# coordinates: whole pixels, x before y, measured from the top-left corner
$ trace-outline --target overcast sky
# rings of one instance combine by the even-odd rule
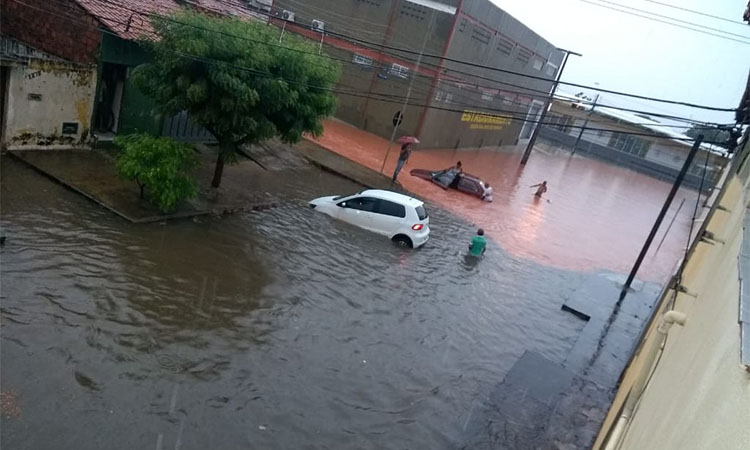
[[[523,22],[556,46],[582,53],[583,57],[570,56],[562,80],[591,85],[597,82],[603,88],[712,106],[736,108],[745,85],[750,67],[750,45],[735,42],[610,10],[579,0],[492,0],[501,8]],[[662,6],[643,0],[606,0],[612,8],[613,2],[744,36],[750,43],[750,26],[730,23]],[[635,100],[622,99],[605,94],[608,103],[690,117],[701,120],[727,123],[734,122],[732,113],[718,113]],[[659,0],[659,1],[741,22],[744,9],[748,2],[744,0]],[[565,91],[573,93],[575,88],[565,87]]]

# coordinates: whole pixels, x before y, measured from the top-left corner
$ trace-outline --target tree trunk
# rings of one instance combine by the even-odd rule
[[[214,188],[218,188],[220,185],[222,177],[224,165],[224,155],[222,150],[220,149],[216,163],[215,168],[213,179],[211,185]]]
[[[142,184],[140,181],[136,180],[140,190],[140,198],[143,199],[145,198],[144,192],[145,184]]]

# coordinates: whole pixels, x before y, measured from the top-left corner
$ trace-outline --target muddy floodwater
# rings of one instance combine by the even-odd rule
[[[430,202],[432,238],[422,250],[401,250],[382,237],[342,224],[308,208],[306,201],[317,196],[355,192],[360,186],[313,168],[279,172],[288,182],[277,207],[269,211],[148,225],[132,225],[5,156],[2,161],[2,232],[8,238],[0,253],[2,292],[2,391],[14,404],[14,416],[3,416],[2,445],[9,449],[325,449],[453,449],[464,445],[473,403],[496,386],[524,352],[531,351],[562,364],[585,324],[559,307],[591,274],[543,265],[491,242],[485,259],[476,265],[463,259],[474,225]],[[540,222],[524,230],[530,244],[549,226]],[[551,205],[565,202],[555,193]]]
[[[555,267],[584,271],[603,269],[626,273],[630,270],[671,187],[671,181],[659,180],[623,167],[540,145],[535,148],[526,166],[519,165],[525,145],[478,149],[423,149],[418,145],[399,177],[399,182],[407,189],[480,226],[509,253]],[[678,193],[654,245],[644,262],[639,277],[662,283],[672,272],[674,265],[684,252],[697,196],[696,190],[682,189]],[[336,121],[326,121],[326,133],[318,140],[321,144],[379,172],[389,145],[387,140]],[[452,189],[445,191],[428,181],[409,175],[409,171],[415,168],[437,170],[452,166],[460,159],[466,172],[479,176],[493,187],[494,201],[490,204]],[[384,173],[391,175],[400,151],[397,145],[391,148]],[[535,198],[532,186],[543,181],[548,181],[548,191],[541,199]],[[655,251],[673,217],[674,223],[661,248]]]

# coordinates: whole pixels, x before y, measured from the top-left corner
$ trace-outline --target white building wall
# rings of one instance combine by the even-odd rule
[[[95,101],[96,73],[95,68],[85,68],[54,62],[33,62],[26,66],[13,66],[9,71],[4,138],[4,143],[9,149],[28,148],[55,148],[85,145],[90,135],[91,121]],[[63,123],[77,123],[77,130],[73,133],[69,131],[64,134]]]
[[[657,142],[651,141],[654,142],[645,157],[648,160],[653,161],[672,168],[679,169],[681,168],[690,150],[690,145],[683,145],[669,142]]]

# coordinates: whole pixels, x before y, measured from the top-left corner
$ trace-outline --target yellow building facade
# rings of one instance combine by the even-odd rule
[[[679,270],[670,286],[665,290],[636,350],[621,378],[618,391],[594,445],[594,450],[750,450],[750,320],[750,303],[742,297],[750,298],[750,228],[747,208],[750,201],[750,148],[746,135],[745,144],[733,159],[710,202],[712,208],[695,226],[700,227],[683,266],[681,277]]]

